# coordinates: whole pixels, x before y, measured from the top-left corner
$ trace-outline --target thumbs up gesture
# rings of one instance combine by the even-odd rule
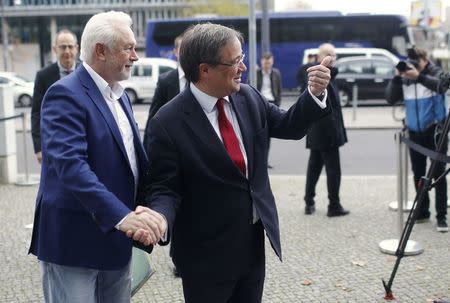
[[[326,56],[319,65],[313,66],[307,69],[308,77],[308,85],[310,90],[312,94],[316,96],[320,96],[324,91],[328,85],[331,78],[330,72],[330,68],[332,63],[332,57]]]

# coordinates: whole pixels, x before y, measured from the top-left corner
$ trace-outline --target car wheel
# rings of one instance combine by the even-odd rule
[[[132,89],[127,88],[126,90],[125,88],[126,93],[127,93],[130,100],[132,104],[140,103],[139,102],[139,100],[135,91]]]
[[[19,96],[18,101],[18,105],[22,107],[27,107],[31,106],[32,101],[32,97],[29,95],[26,94]]]
[[[344,90],[339,89],[341,90],[339,90],[340,103],[342,107],[344,107],[350,105],[350,94]]]

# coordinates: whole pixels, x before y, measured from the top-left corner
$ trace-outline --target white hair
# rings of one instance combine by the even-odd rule
[[[81,41],[80,58],[82,61],[89,62],[94,58],[95,45],[98,43],[104,44],[107,48],[112,49],[115,43],[123,32],[121,29],[125,27],[131,27],[132,23],[131,17],[127,14],[123,12],[113,11],[107,11],[109,12],[104,12],[93,15],[86,24],[81,37]]]

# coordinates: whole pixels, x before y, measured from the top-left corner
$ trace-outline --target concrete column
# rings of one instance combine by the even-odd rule
[[[17,163],[16,140],[16,121],[14,119],[0,122],[0,183],[15,183],[17,180]],[[5,85],[0,85],[0,118],[10,117],[14,115],[14,107],[12,87]]]
[[[52,48],[54,44],[56,38],[57,30],[57,24],[56,19],[55,17],[51,17],[50,21],[50,25],[51,45],[50,47],[51,51],[52,62],[56,62],[57,58],[56,59],[56,55],[52,50]]]

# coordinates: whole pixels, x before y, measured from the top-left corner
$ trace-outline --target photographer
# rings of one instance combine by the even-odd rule
[[[443,123],[446,118],[446,101],[445,92],[447,88],[444,82],[443,70],[429,61],[425,50],[415,47],[408,50],[408,60],[398,62],[396,75],[389,83],[386,89],[386,99],[391,104],[404,100],[406,115],[406,126],[411,140],[429,149],[436,150]],[[444,176],[435,186],[437,231],[442,232],[448,232],[448,226],[446,221],[447,207],[447,183]],[[418,191],[418,184],[421,177],[426,175],[426,165],[427,157],[411,149],[410,156],[416,191]],[[429,205],[429,197],[427,192],[417,219],[417,223],[428,221],[430,216]],[[434,180],[445,172],[445,164],[438,162],[433,176]],[[447,152],[448,139],[447,139],[443,153]]]

